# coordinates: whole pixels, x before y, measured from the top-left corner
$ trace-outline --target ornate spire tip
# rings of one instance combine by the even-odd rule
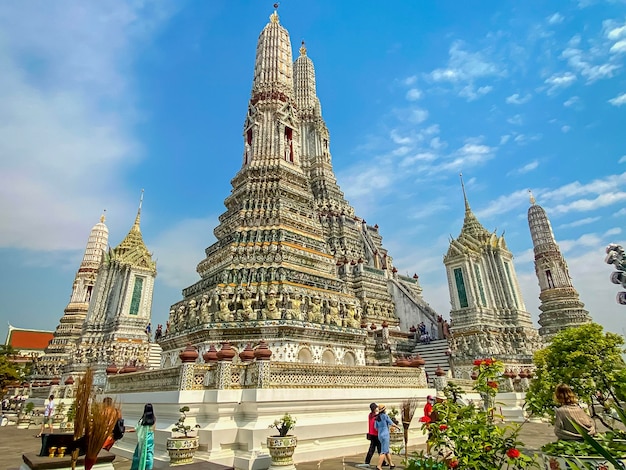
[[[530,204],[533,205],[537,202],[536,201],[533,194],[532,193],[532,192],[529,188],[528,193],[529,191]]]
[[[302,40],[300,49],[299,50],[300,54],[304,56],[305,54],[306,56],[307,51],[304,40]]]

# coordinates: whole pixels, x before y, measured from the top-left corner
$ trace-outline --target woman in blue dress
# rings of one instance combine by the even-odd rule
[[[154,430],[156,420],[152,404],[149,403],[144,406],[144,411],[142,416],[138,423],[136,430],[137,434],[137,444],[133,456],[131,470],[152,470],[153,466],[154,440]]]
[[[393,422],[386,413],[386,409],[385,405],[379,404],[379,413],[374,423],[378,432],[378,436],[381,446],[380,454],[378,463],[377,470],[382,470],[382,465],[385,460],[386,459],[390,469],[396,468],[391,459],[390,450],[390,428],[394,427],[399,430],[399,427],[395,424]]]

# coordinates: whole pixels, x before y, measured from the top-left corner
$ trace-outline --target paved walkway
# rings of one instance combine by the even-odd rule
[[[0,469],[17,469],[22,464],[22,453],[39,452],[42,440],[33,437],[39,431],[33,427],[27,430],[18,429],[14,426],[0,427]],[[363,447],[363,453],[339,458],[296,464],[297,470],[341,470],[359,468],[358,465],[363,463],[368,443],[364,438]],[[555,440],[552,426],[545,423],[526,423],[522,428],[520,439],[525,444],[525,448],[531,450],[539,449],[543,444]],[[114,463],[115,470],[130,470],[130,460],[118,456]],[[401,456],[394,456],[393,460],[399,470],[403,469]],[[410,450],[422,450],[423,445]],[[155,468],[166,468],[161,465],[155,465]]]

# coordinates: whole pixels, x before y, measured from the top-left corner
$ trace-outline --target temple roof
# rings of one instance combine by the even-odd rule
[[[156,271],[156,264],[152,259],[152,255],[148,250],[143,240],[140,228],[141,208],[143,196],[143,191],[135,221],[129,232],[119,245],[109,252],[109,261],[113,260],[136,267],[152,271]]]
[[[54,335],[52,331],[35,330],[15,328],[9,325],[9,330],[5,344],[11,346],[17,350],[44,350],[52,339]]]

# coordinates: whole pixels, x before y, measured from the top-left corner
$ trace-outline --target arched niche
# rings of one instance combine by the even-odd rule
[[[335,365],[336,363],[336,358],[334,354],[331,350],[326,350],[322,355],[321,360],[322,364],[327,365]]]
[[[313,356],[309,348],[302,348],[298,353],[298,362],[301,363],[310,364],[308,363],[313,363]]]
[[[343,358],[343,364],[347,366],[355,366],[356,364],[356,358],[353,352],[349,351],[347,352],[346,352]]]

